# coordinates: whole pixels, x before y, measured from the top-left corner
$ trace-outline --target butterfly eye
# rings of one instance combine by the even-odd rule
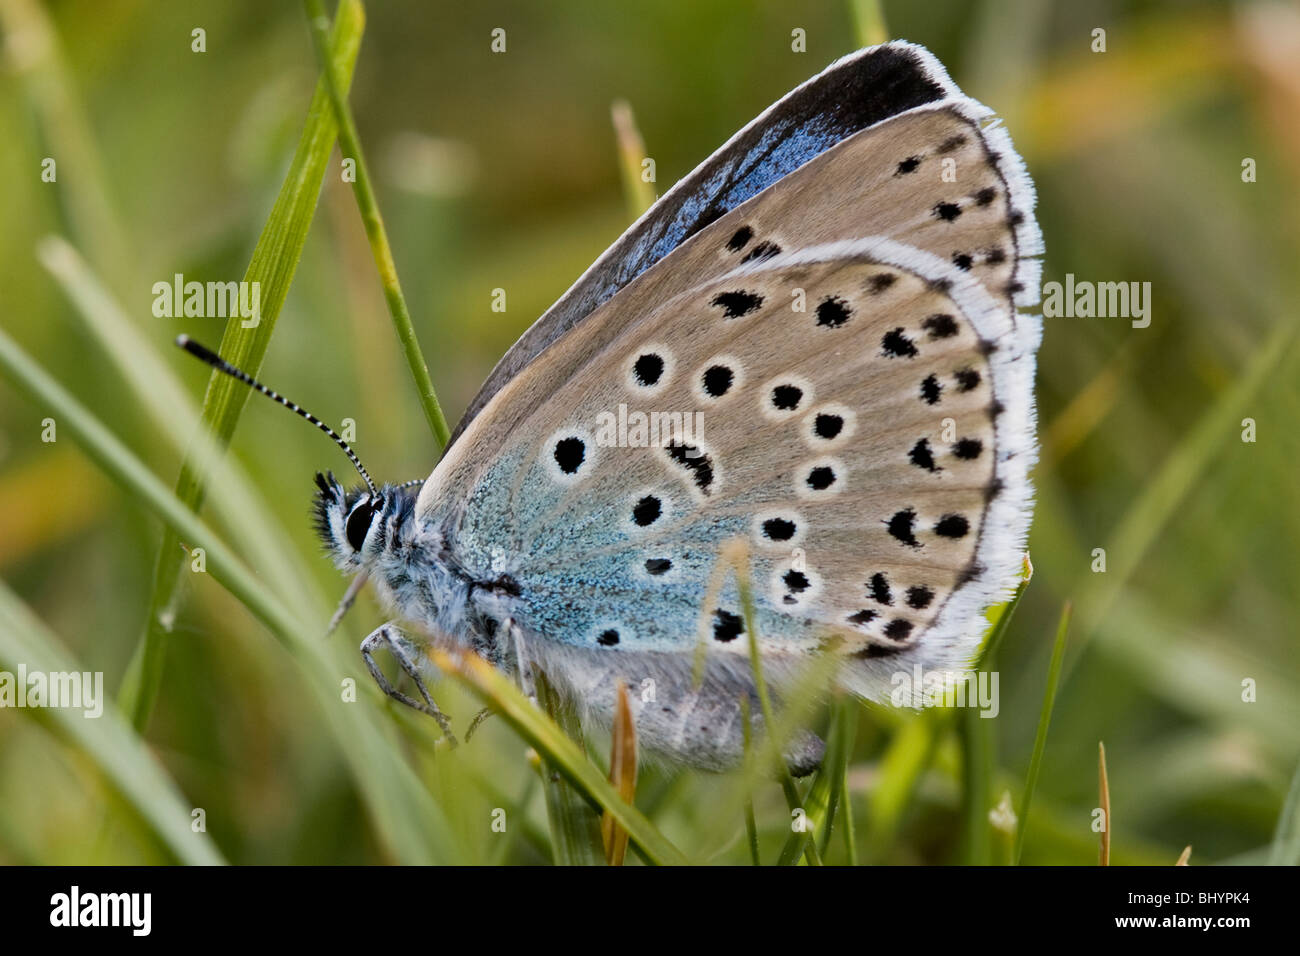
[[[346,538],[354,550],[361,551],[367,533],[376,510],[376,505],[367,500],[362,500],[349,514],[346,525]]]

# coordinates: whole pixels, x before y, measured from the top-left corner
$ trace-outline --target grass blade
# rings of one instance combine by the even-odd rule
[[[846,759],[847,742],[845,729],[839,717],[841,709],[849,703],[840,697],[832,708],[826,755],[803,801],[805,816],[803,830],[790,833],[778,861],[778,865],[794,865],[804,853],[806,845],[815,841],[817,850],[816,859],[820,862],[829,840]]]
[[[542,778],[554,859],[557,866],[597,866],[604,861],[601,819],[550,760],[542,756],[538,769]],[[552,719],[570,741],[574,741],[581,748],[582,737],[581,728],[570,708],[566,708],[543,672],[535,670],[533,674],[539,708]]]
[[[770,765],[775,769],[789,808],[792,813],[806,811],[788,766],[780,750],[778,726],[763,672],[751,583],[749,578],[748,555],[744,542],[736,539],[723,547],[719,564],[730,565],[735,574],[749,645],[750,658],[757,696],[764,724],[764,746]],[[806,832],[797,835],[805,838],[802,842],[802,849],[810,865],[821,865],[816,843],[806,840]]]
[[[1100,843],[1099,866],[1110,866],[1111,824],[1111,809],[1104,743],[1099,742],[1099,793],[1104,825],[1100,835]]]
[[[1072,610],[1072,603],[1067,601],[1063,608],[1059,623],[1049,670],[1047,683],[1024,792],[1018,811],[1017,829],[1013,852],[1013,862],[1018,865],[1021,858],[1028,815],[1041,764],[1062,667],[1066,642]]]
[[[636,124],[631,105],[622,99],[612,103],[611,115],[616,137],[624,195],[630,219],[636,221],[656,200],[654,185],[643,178],[643,163],[646,159],[644,141]]]
[[[295,156],[255,248],[243,281],[259,283],[261,312],[259,324],[245,330],[236,315],[227,324],[219,350],[222,357],[256,377],[264,360],[275,324],[286,297],[310,227],[337,130],[323,80],[317,86]],[[138,729],[146,726],[161,684],[165,643],[172,627],[179,598],[180,541],[174,532],[165,530],[156,565],[144,640],[137,648],[120,693],[120,705]],[[214,370],[210,378],[201,413],[212,443],[221,448],[229,443],[248,397],[247,387]],[[360,45],[365,18],[358,0],[341,0],[331,39],[334,64],[349,83]],[[189,458],[181,467],[175,494],[188,510],[198,513],[205,495],[208,476]]]
[[[199,410],[171,366],[158,355],[149,339],[143,335],[74,247],[58,236],[48,236],[38,244],[37,257],[71,300],[100,347],[113,362],[160,434],[166,437],[178,454],[185,454],[188,446],[192,461],[202,461],[209,480],[213,508],[236,536],[244,556],[257,555],[257,569],[281,595],[292,595],[301,603],[319,603],[322,597],[307,579],[296,571],[301,565],[285,543],[287,537],[278,518],[265,504],[242,468],[231,458],[220,455],[213,446],[199,448],[206,436],[199,428]]]
[[[1269,865],[1300,866],[1300,765],[1295,773],[1278,819],[1274,837],[1269,854]]]
[[[313,42],[337,123],[340,148],[345,157],[355,161],[354,192],[396,332],[417,390],[418,397],[432,433],[441,448],[445,447],[450,437],[450,431],[436,395],[427,365],[421,352],[397,273],[395,264],[354,121],[347,101],[348,77],[329,52],[328,19],[324,14],[321,0],[305,0]]]
[[[50,722],[92,761],[181,863],[195,865],[211,865],[225,862],[207,833],[191,831],[191,808],[171,778],[122,715],[108,702],[103,702],[103,712],[98,718],[87,718],[82,711],[65,707],[53,707],[23,712]],[[0,582],[0,662],[6,670],[16,671],[21,663],[29,673],[79,672],[83,670],[63,648],[58,640],[6,585]]]
[[[434,647],[430,651],[431,660],[441,671],[464,685],[488,704],[531,745],[604,811],[608,811],[628,833],[630,838],[650,862],[657,864],[684,865],[689,860],[669,842],[639,810],[625,802],[574,742],[554,721],[532,704],[508,678],[490,664],[473,654]]]
[[[636,786],[637,758],[635,725],[628,698],[626,686],[620,682],[618,686],[618,699],[612,732],[610,767],[610,782],[622,798],[631,805],[634,801]],[[628,843],[627,833],[606,810],[602,818],[602,837],[605,848],[606,862],[613,866],[622,866],[625,857]]]
[[[451,843],[447,823],[436,806],[431,805],[411,771],[398,757],[380,726],[375,707],[342,706],[338,692],[339,667],[325,657],[325,646],[319,638],[324,621],[305,624],[281,603],[211,530],[154,476],[123,444],[0,330],[0,372],[52,415],[101,469],[165,523],[171,534],[207,551],[207,573],[236,597],[289,649],[302,670],[348,763],[385,847],[399,860],[410,863],[433,863]],[[373,688],[365,699],[373,703],[380,701],[380,692]]]
[[[996,667],[996,655],[1027,587],[1033,576],[1033,567],[1029,553],[1023,556],[1021,580],[1010,602],[989,609],[985,616],[991,626],[986,636],[980,656],[979,669],[990,669]]]
[[[962,862],[967,865],[991,865],[993,848],[990,818],[992,782],[994,773],[992,720],[984,718],[977,707],[964,707],[959,719],[959,734],[962,747],[963,825]]]
[[[872,46],[886,42],[889,38],[889,34],[880,0],[850,0],[849,5],[856,39],[859,47]]]

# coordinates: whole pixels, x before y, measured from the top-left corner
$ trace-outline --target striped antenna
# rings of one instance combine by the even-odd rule
[[[176,338],[176,345],[217,370],[238,380],[304,418],[329,436],[346,454],[368,487],[373,499],[379,499],[378,490],[357,456],[345,440],[330,427],[300,406],[268,388],[240,369],[227,362],[211,350],[182,334]]]

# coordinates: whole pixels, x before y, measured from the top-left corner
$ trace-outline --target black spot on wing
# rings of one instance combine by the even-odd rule
[[[832,440],[840,434],[843,428],[844,420],[842,416],[831,413],[820,413],[814,418],[814,431],[817,437],[827,440]]]
[[[894,285],[897,280],[897,276],[892,273],[883,272],[872,275],[868,281],[867,288],[869,293],[873,295],[877,295],[882,293]]]
[[[712,306],[722,308],[724,317],[728,319],[742,317],[759,309],[764,301],[761,295],[745,291],[729,291],[717,294],[711,301]]]
[[[558,466],[563,473],[571,475],[576,473],[585,459],[586,448],[584,442],[579,438],[570,436],[557,441],[553,451],[553,456]]]
[[[719,364],[710,367],[703,373],[702,382],[705,393],[711,397],[718,398],[726,394],[731,388],[734,382],[734,371],[727,366]]]
[[[662,504],[658,496],[648,495],[641,498],[633,508],[632,516],[636,524],[643,527],[651,524],[659,518],[662,513]]]
[[[901,357],[913,358],[919,353],[913,342],[904,333],[904,329],[900,327],[887,333],[883,336],[881,344],[883,354],[891,358]]]
[[[847,322],[852,313],[848,303],[839,297],[828,297],[817,306],[816,313],[818,325],[830,328],[839,328]]]
[[[740,251],[750,240],[753,236],[753,230],[748,226],[742,226],[732,235],[727,244],[727,248],[734,252]]]
[[[944,537],[956,539],[964,537],[969,531],[969,520],[963,516],[958,514],[946,514],[936,524],[934,529],[936,534]]]
[[[633,367],[634,376],[638,384],[644,386],[652,386],[658,383],[665,369],[665,362],[662,356],[654,353],[646,353],[639,356],[635,361]]]
[[[696,446],[674,441],[664,448],[669,458],[683,469],[702,493],[708,495],[712,493],[715,476],[712,458]]]
[[[782,250],[780,246],[773,242],[767,241],[762,241],[755,246],[740,260],[744,263],[772,258],[780,254]]]
[[[966,141],[966,137],[961,134],[954,134],[946,139],[937,147],[936,152],[941,155],[947,154],[953,152],[962,146]]]
[[[946,222],[952,222],[961,216],[961,210],[958,204],[950,202],[940,202],[933,207],[932,213],[936,218]]]
[[[909,508],[898,511],[886,521],[890,535],[902,543],[911,547],[920,547],[920,542],[916,539],[914,530],[917,515],[913,509]]]
[[[834,468],[823,465],[812,468],[808,473],[805,480],[809,488],[815,491],[823,491],[831,487],[837,479]]]
[[[713,633],[714,640],[725,643],[732,641],[744,632],[743,620],[738,614],[721,609],[717,609],[714,614]]]
[[[958,330],[957,324],[953,316],[949,314],[933,314],[922,321],[922,327],[926,330],[930,339],[935,340],[952,337],[957,334]]]
[[[782,518],[769,518],[762,522],[763,534],[772,541],[787,541],[793,537],[797,529],[795,522]]]
[[[931,472],[939,470],[934,460],[933,453],[927,438],[921,438],[914,445],[909,453],[909,460],[913,465]]]
[[[912,622],[899,618],[895,618],[888,623],[884,629],[885,636],[891,639],[900,641],[905,639],[911,632],[914,626]]]
[[[907,589],[907,602],[909,606],[915,609],[923,609],[929,606],[933,599],[934,593],[930,588],[923,586],[914,586]]]

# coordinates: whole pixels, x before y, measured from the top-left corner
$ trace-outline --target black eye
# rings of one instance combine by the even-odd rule
[[[366,500],[359,503],[348,516],[346,524],[346,537],[353,549],[357,551],[361,550],[376,509],[370,501]]]

